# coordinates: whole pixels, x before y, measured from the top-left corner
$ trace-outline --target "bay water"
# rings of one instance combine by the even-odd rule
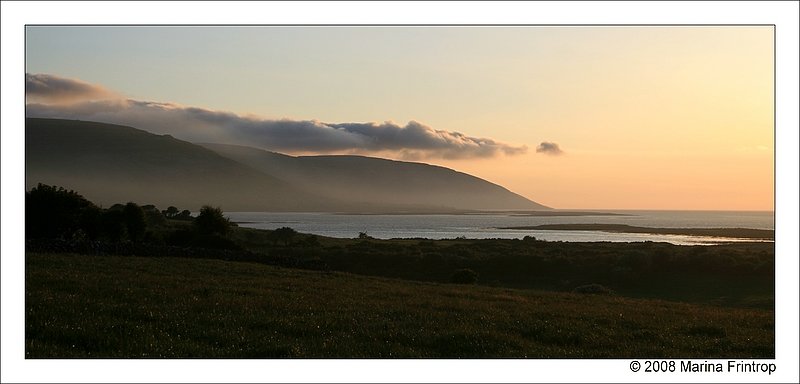
[[[727,242],[754,241],[749,239],[725,238],[720,237],[568,230],[525,230],[500,228],[554,224],[621,224],[643,227],[666,228],[745,228],[774,230],[774,213],[770,211],[593,211],[589,213],[564,210],[562,216],[528,214],[524,212],[513,213],[427,214],[362,214],[255,212],[229,212],[225,215],[242,227],[265,229],[276,229],[282,227],[291,227],[299,232],[339,238],[356,238],[362,233],[378,239],[407,238],[446,239],[458,238],[479,239],[493,238],[520,239],[527,235],[541,240],[577,242],[641,242],[645,241],[666,242],[681,245],[708,245]]]

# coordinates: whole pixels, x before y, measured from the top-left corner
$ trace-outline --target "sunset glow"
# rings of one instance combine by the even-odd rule
[[[44,100],[28,91],[29,110],[49,116],[123,123],[151,131],[150,121],[140,113],[135,121],[122,116],[119,108],[85,114],[87,100],[124,100],[138,112],[174,103],[182,113],[202,113],[237,124],[280,124],[280,129],[327,133],[317,145],[296,136],[282,148],[274,146],[276,135],[251,145],[289,154],[353,153],[437,164],[481,177],[547,206],[568,209],[772,210],[774,206],[773,28],[768,26],[660,27],[33,27],[26,28],[27,73],[86,85],[83,93]],[[166,132],[187,141],[224,136],[220,127],[197,126]]]

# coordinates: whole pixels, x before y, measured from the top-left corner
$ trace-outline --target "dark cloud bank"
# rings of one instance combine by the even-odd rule
[[[101,87],[75,80],[40,74],[26,74],[27,116],[88,120],[132,126],[159,134],[170,134],[181,139],[198,142],[217,142],[252,146],[282,152],[353,153],[392,152],[404,158],[413,159],[435,157],[452,159],[461,158],[492,157],[500,154],[513,155],[525,153],[528,147],[507,145],[487,138],[472,137],[456,132],[437,130],[414,121],[402,126],[389,122],[381,123],[328,123],[312,120],[273,120],[244,117],[231,113],[181,106],[176,104],[140,101],[112,97],[113,93]]]

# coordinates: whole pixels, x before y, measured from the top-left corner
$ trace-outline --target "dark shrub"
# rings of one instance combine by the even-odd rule
[[[589,284],[585,285],[579,286],[573,289],[571,293],[586,294],[612,295],[616,293],[611,289],[599,284]]]
[[[303,245],[310,247],[316,247],[320,246],[320,243],[318,237],[313,235],[308,235],[303,241]]]
[[[166,210],[161,211],[162,215],[167,218],[171,219],[177,217],[179,213],[179,211],[177,207],[173,206],[169,206]]]
[[[209,235],[215,235],[224,236],[230,231],[231,225],[230,221],[224,216],[222,210],[218,207],[213,207],[205,205],[201,208],[200,212],[193,222],[194,227],[197,233],[204,236]]]
[[[103,230],[102,223],[102,215],[103,211],[98,207],[92,205],[86,207],[81,213],[79,220],[79,226],[87,238],[91,240],[96,240],[101,235]]]
[[[59,187],[45,185],[40,183],[26,194],[26,238],[60,238],[69,239],[80,233],[90,235],[96,232],[97,207],[92,203],[76,192]],[[86,229],[81,226],[88,226]]]
[[[193,220],[193,216],[192,218],[191,213],[189,210],[183,210],[177,215],[173,217],[173,219],[178,220],[190,221]]]
[[[108,209],[102,213],[100,217],[101,227],[102,228],[101,233],[105,238],[113,242],[117,242],[121,241],[126,232],[124,218],[123,210],[116,210]]]
[[[164,236],[164,240],[167,245],[175,246],[180,247],[187,247],[192,245],[192,242],[195,236],[194,232],[187,229],[179,229],[173,231],[167,232]]]
[[[124,217],[125,225],[128,234],[129,240],[136,242],[140,241],[144,236],[146,228],[145,214],[141,207],[131,201],[125,205],[122,212]]]
[[[148,227],[160,226],[166,223],[166,219],[162,212],[153,205],[146,205],[141,207],[144,213],[146,223]]]
[[[108,210],[113,211],[120,211],[120,212],[124,209],[124,205],[122,204],[117,203],[108,208]]]
[[[272,240],[274,245],[281,241],[285,245],[289,245],[294,238],[297,234],[297,231],[292,228],[288,227],[283,227],[276,229],[269,235]]]
[[[470,269],[457,269],[453,274],[451,278],[451,283],[462,284],[476,284],[478,279],[478,273]]]
[[[229,239],[216,235],[207,235],[205,236],[197,236],[191,241],[191,246],[209,249],[230,250],[240,250],[241,248],[236,243]]]

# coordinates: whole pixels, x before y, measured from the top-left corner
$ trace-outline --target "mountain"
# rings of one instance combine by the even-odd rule
[[[219,206],[226,210],[250,210],[267,211],[316,210],[335,205],[332,201],[297,189],[282,181],[217,154],[211,150],[165,135],[157,135],[130,127],[85,121],[26,118],[26,189],[41,183],[60,186],[77,191],[93,202],[106,206],[133,201],[142,204],[152,204],[164,208],[172,204],[182,209],[197,209],[204,204]]]
[[[434,209],[453,208],[460,210],[541,210],[549,208],[529,200],[502,187],[471,175],[443,167],[419,163],[398,161],[370,157],[337,155],[329,156],[290,156],[239,145],[200,144],[222,155],[306,190],[322,195],[342,200],[353,200],[369,204],[388,204],[413,208],[429,207]]]
[[[372,212],[447,212],[456,210],[507,209],[535,210],[548,208],[479,178],[443,167],[359,156],[289,156],[247,147],[213,144],[199,145],[176,139],[168,135],[157,135],[131,127],[86,121],[26,118],[26,188],[30,189],[38,183],[62,186],[77,191],[93,202],[104,206],[131,201],[165,208],[170,205],[194,211],[204,204],[219,206],[228,211],[275,211]]]

